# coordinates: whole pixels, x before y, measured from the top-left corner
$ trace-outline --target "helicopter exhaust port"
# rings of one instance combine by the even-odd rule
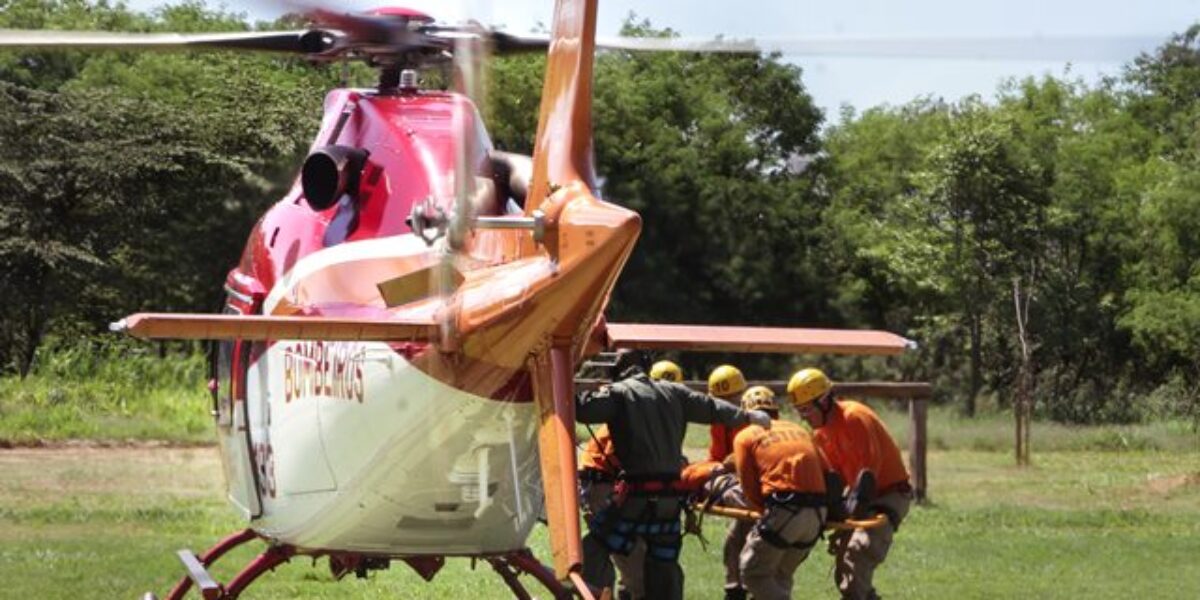
[[[360,180],[369,152],[363,149],[337,145],[329,145],[317,149],[306,158],[302,168],[301,180],[303,192],[310,207],[315,211],[322,211],[331,207],[345,194],[357,197]]]

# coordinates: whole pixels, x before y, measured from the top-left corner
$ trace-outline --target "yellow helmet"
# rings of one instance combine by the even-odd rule
[[[779,407],[774,392],[768,387],[759,385],[751,387],[742,395],[741,402],[742,409],[747,411],[752,410],[761,410],[778,411]]]
[[[681,368],[675,363],[669,360],[662,360],[655,363],[650,370],[649,377],[655,380],[662,380],[680,383],[684,380]]]
[[[787,387],[787,391],[794,406],[801,407],[812,403],[830,390],[833,385],[830,379],[820,370],[813,368],[807,368],[799,371],[792,376]]]
[[[708,380],[708,392],[712,395],[722,397],[730,397],[742,393],[746,388],[745,378],[739,369],[731,365],[721,365],[712,371]]]

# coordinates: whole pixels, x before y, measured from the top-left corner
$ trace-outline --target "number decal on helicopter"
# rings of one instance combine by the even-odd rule
[[[272,498],[276,497],[276,487],[273,458],[273,449],[269,443],[257,442],[253,444],[253,450],[258,477],[257,479],[260,495]]]
[[[284,350],[284,382],[285,402],[307,398],[324,397],[360,403],[364,402],[364,384],[362,366],[366,351],[360,344],[344,343],[330,343],[319,341],[304,341],[292,345]]]

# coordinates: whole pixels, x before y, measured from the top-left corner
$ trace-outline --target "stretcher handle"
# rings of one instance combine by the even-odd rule
[[[755,521],[762,517],[760,513],[753,510],[719,505],[706,506],[700,502],[692,505],[694,510],[718,516],[747,521]],[[872,517],[865,519],[849,519],[842,521],[829,521],[824,524],[827,529],[841,530],[872,529],[880,526],[887,522],[887,516],[881,512]]]

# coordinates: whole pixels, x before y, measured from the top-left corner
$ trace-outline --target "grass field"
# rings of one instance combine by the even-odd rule
[[[173,355],[167,360],[160,359],[151,344],[112,341],[109,345],[82,343],[62,350],[39,352],[37,370],[24,379],[13,376],[0,377],[0,446],[29,445],[79,439],[117,441],[140,440],[169,440],[188,444],[212,441],[211,399],[205,387],[208,370],[204,355],[197,348],[185,355]]]
[[[891,556],[878,575],[878,585],[887,598],[1200,598],[1200,453],[1189,430],[1137,433],[1165,451],[1140,448],[1036,450],[1032,469],[1016,469],[1008,452],[974,449],[972,439],[1002,438],[999,417],[987,436],[970,437],[938,419],[931,426],[952,450],[933,450],[929,456],[932,505],[915,510],[899,533]],[[182,571],[173,551],[186,546],[198,551],[240,526],[220,497],[221,475],[216,450],[209,448],[73,448],[0,450],[0,598],[129,598],[151,589],[161,594]],[[401,563],[366,580],[331,581],[325,560],[297,559],[261,579],[245,598],[506,598],[499,580],[485,564],[472,574],[468,560],[454,560],[428,585]],[[690,537],[683,556],[689,598],[718,598],[721,579],[718,554],[723,522],[706,519],[707,552]],[[828,554],[816,551],[798,574],[796,597],[833,598]],[[1082,439],[1106,439],[1109,433],[1084,430],[1063,433]],[[540,527],[531,542],[536,553],[546,559],[544,532]],[[232,556],[226,567],[249,559],[250,550]],[[218,568],[214,573],[228,578],[231,570]],[[703,440],[702,430],[688,439]]]
[[[887,598],[1200,598],[1200,435],[1186,422],[1165,422],[1121,426],[1075,427],[1039,422],[1033,428],[1034,467],[1019,470],[1011,465],[1012,424],[1008,414],[991,414],[968,420],[947,409],[933,408],[928,419],[931,505],[913,510],[877,580]],[[0,451],[0,598],[130,598],[150,589],[162,594],[182,571],[173,551],[186,547],[199,551],[241,526],[221,497],[221,469],[215,448],[179,446],[212,440],[203,358],[198,353],[165,362],[140,347],[49,353],[36,374],[24,380],[0,378],[0,445],[18,448]],[[504,587],[486,565],[473,574],[468,560],[454,560],[428,585],[401,563],[366,580],[332,581],[326,562],[297,559],[258,581],[246,598],[506,598]],[[722,575],[718,553],[724,522],[710,517],[707,522],[708,549],[689,537],[683,557],[689,598],[719,598]],[[795,596],[834,599],[828,555],[818,550],[799,571]],[[903,410],[881,410],[901,445],[907,441],[908,422]],[[228,557],[214,573],[225,580],[253,554],[250,548]],[[694,453],[707,443],[707,429],[694,426],[686,442]],[[530,543],[538,555],[547,560],[544,530],[538,527]],[[128,446],[129,441],[170,440],[171,446]],[[118,447],[96,448],[63,441],[80,439]],[[20,448],[43,443],[52,448]]]

